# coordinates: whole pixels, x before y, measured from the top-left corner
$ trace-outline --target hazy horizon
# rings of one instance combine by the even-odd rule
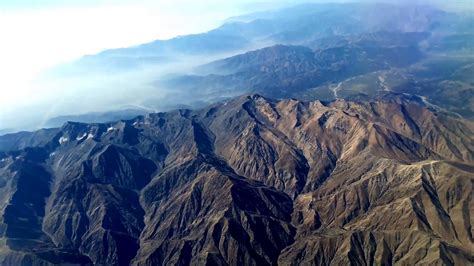
[[[55,66],[74,61],[86,55],[99,53],[105,50],[133,46],[161,39],[168,39],[178,36],[209,31],[221,25],[227,18],[269,9],[306,3],[375,2],[391,2],[387,1],[264,1],[256,2],[245,0],[223,2],[214,0],[199,1],[181,0],[175,2],[142,0],[138,1],[125,0],[113,1],[102,0],[70,1],[60,1],[56,0],[44,1],[40,4],[32,0],[0,2],[0,32],[4,38],[0,46],[0,71],[4,74],[0,82],[2,96],[0,100],[0,128],[34,129],[43,125],[45,121],[38,121],[38,117],[29,119],[37,121],[35,126],[26,127],[26,122],[21,120],[31,116],[37,110],[41,110],[44,114],[37,114],[46,120],[52,116],[84,113],[107,110],[107,104],[98,108],[97,101],[92,100],[90,104],[84,105],[84,109],[74,110],[62,110],[63,106],[68,106],[70,101],[77,101],[78,96],[68,97],[77,92],[69,87],[70,83],[59,80],[38,81],[41,73]],[[453,10],[462,10],[473,7],[469,1],[456,1],[447,6],[441,1],[402,1],[395,4],[430,4]],[[115,86],[124,82],[120,77],[115,78],[110,76],[108,86]],[[96,97],[108,97],[111,92],[104,92],[110,88],[103,87]],[[86,86],[80,83],[89,81],[77,80],[77,87]],[[117,90],[124,92],[131,88],[123,86]],[[93,99],[94,95],[83,95],[84,99]],[[45,106],[50,109],[44,111]]]

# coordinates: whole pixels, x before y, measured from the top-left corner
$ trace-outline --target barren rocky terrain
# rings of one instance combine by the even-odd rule
[[[90,264],[105,265],[325,265],[329,264],[376,265],[466,265],[474,263],[474,198],[474,123],[413,103],[408,97],[401,96],[363,102],[340,100],[330,102],[287,100],[276,101],[257,95],[248,95],[195,111],[185,110],[152,114],[118,122],[97,124],[67,123],[60,128],[0,136],[0,265]]]

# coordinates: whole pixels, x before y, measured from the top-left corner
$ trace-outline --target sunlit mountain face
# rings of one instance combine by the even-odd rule
[[[108,49],[44,69],[33,79],[24,78],[23,87],[7,88],[0,112],[0,265],[370,265],[474,265],[474,185],[474,12],[463,2],[405,2],[287,3],[279,1],[228,3],[217,8],[212,0],[189,5],[190,11],[178,12],[188,1],[173,3],[138,1],[134,9],[111,9],[107,31],[97,31],[123,41],[115,31],[127,32],[128,24],[122,21],[113,26],[117,14],[126,18],[138,11],[136,39],[145,38],[147,32],[167,34],[208,26],[208,31],[170,36],[122,48]],[[145,7],[161,9],[170,24],[140,11]],[[92,2],[68,6],[69,11],[87,8]],[[90,13],[90,20],[100,28],[104,25]],[[13,74],[3,82],[14,86],[16,78]],[[11,56],[24,46],[10,46]],[[204,22],[197,19],[198,12],[208,16]],[[21,6],[32,7],[32,3],[21,0]],[[73,46],[86,46],[90,38]],[[97,42],[108,39],[97,34]]]

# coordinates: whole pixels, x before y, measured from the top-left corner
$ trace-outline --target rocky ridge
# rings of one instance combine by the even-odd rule
[[[0,263],[4,265],[42,265],[63,263],[76,264],[160,265],[169,264],[243,265],[354,264],[474,264],[473,214],[474,156],[474,124],[412,103],[389,100],[358,102],[339,100],[331,102],[286,100],[276,101],[257,95],[250,95],[195,111],[185,110],[141,116],[131,120],[100,124],[67,123],[58,129],[0,137],[0,207]]]

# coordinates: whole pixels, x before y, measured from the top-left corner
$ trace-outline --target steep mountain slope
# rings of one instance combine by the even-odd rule
[[[242,265],[335,264],[453,264],[474,264],[473,214],[474,154],[474,124],[413,104],[407,99],[355,102],[340,100],[328,103],[291,100],[274,101],[253,94],[196,111],[185,110],[147,115],[130,120],[104,124],[68,123],[49,136],[42,131],[10,137],[18,144],[1,145],[0,162],[0,262],[5,265],[63,263],[141,265],[179,264]],[[5,137],[0,137],[0,143],[6,143]],[[31,142],[37,136],[41,141]]]

